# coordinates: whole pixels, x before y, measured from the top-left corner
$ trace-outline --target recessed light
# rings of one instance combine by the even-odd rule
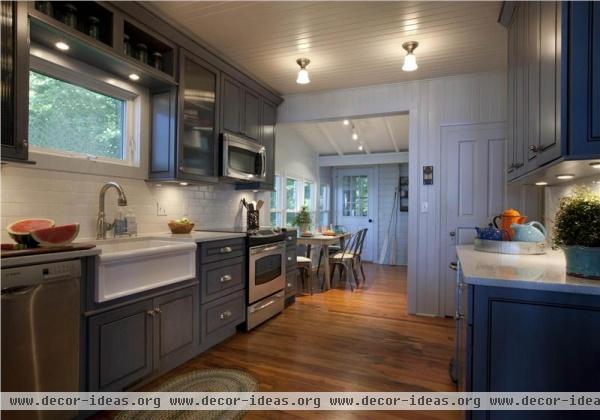
[[[575,177],[575,175],[571,174],[560,174],[555,177],[558,179],[571,179]]]
[[[361,143],[358,147],[359,152],[360,151],[363,151],[364,147]]]
[[[352,139],[356,141],[357,139],[358,141],[358,134],[354,132],[352,135]]]
[[[179,185],[184,186],[186,186],[190,184],[187,182],[180,182]]]
[[[548,185],[548,182],[542,181],[538,182],[536,182],[535,185],[538,186],[543,186]]]
[[[62,41],[60,41],[55,43],[55,47],[60,50],[65,51],[69,50],[70,48],[70,46],[64,42]]]
[[[138,81],[140,78],[139,74],[133,73],[129,75],[129,78],[134,81]]]
[[[592,168],[599,169],[600,169],[600,161],[596,162],[593,162],[589,164]]]
[[[343,120],[343,124],[347,126],[348,124],[349,126],[349,120],[345,119]]]

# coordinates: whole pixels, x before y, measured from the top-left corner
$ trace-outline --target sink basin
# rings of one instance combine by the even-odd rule
[[[96,245],[102,251],[97,260],[96,275],[95,301],[102,302],[160,287],[170,284],[195,278],[196,274],[196,244],[192,242],[182,242],[154,239],[122,239],[118,240],[97,241]]]

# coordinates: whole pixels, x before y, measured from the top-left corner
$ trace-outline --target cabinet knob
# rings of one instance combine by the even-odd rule
[[[221,284],[222,283],[225,283],[230,281],[232,280],[232,276],[228,274],[227,275],[223,275],[220,279]]]
[[[464,319],[464,315],[460,314],[460,312],[456,311],[455,314],[454,319],[456,320],[460,320]]]
[[[539,149],[538,146],[534,145],[532,145],[528,148],[532,151],[537,153]]]
[[[162,314],[162,309],[161,311],[160,307],[156,307],[155,309],[154,307],[154,312],[157,314]]]
[[[222,253],[230,253],[232,252],[232,248],[228,246],[220,248],[219,252]]]
[[[228,310],[220,314],[220,316],[219,316],[221,320],[229,319],[232,315],[232,312]]]
[[[147,315],[154,317],[156,314],[157,313],[153,310],[149,310],[148,312],[147,310]]]

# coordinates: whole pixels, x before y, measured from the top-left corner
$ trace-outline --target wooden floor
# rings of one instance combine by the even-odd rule
[[[453,353],[454,326],[452,320],[406,315],[406,268],[364,264],[368,285],[354,292],[342,285],[325,293],[298,297],[295,303],[278,316],[248,333],[240,333],[157,380],[145,388],[150,390],[155,384],[183,372],[210,367],[235,368],[246,370],[260,380],[260,391],[455,391],[448,375],[448,363]],[[436,419],[459,419],[459,412],[332,412],[320,411],[261,412],[255,411],[247,414],[246,419],[285,418],[369,419],[375,418]]]

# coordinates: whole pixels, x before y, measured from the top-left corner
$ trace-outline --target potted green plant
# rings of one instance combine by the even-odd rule
[[[297,215],[295,219],[294,224],[300,228],[301,233],[308,232],[312,223],[312,220],[307,206],[303,206],[300,211]]]
[[[574,189],[571,194],[564,197],[560,200],[559,209],[555,217],[554,240],[555,245],[562,248],[566,254],[567,274],[589,278],[600,279],[600,194],[586,187],[579,187]]]

